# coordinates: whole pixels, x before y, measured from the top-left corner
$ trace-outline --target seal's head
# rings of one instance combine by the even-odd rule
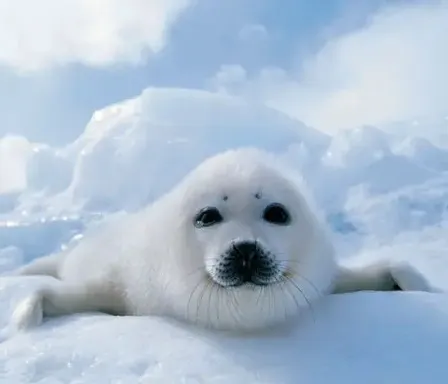
[[[191,270],[183,286],[184,294],[188,295],[186,312],[189,320],[220,328],[253,329],[270,326],[290,318],[317,298],[328,291],[334,271],[332,248],[326,237],[325,231],[296,183],[276,166],[274,158],[256,149],[240,149],[223,153],[206,160],[188,176],[177,191],[178,208],[182,213],[182,218],[179,222],[183,236],[181,270]]]

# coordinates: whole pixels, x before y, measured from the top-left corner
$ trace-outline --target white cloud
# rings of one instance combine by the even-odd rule
[[[302,120],[306,123],[332,133],[339,129],[350,128],[364,124],[379,124],[390,121],[409,119],[420,116],[448,113],[448,43],[448,1],[432,1],[424,4],[385,8],[375,15],[365,28],[331,39],[317,54],[307,59],[298,74],[290,74],[278,68],[267,68],[253,78],[249,78],[242,67],[234,66],[224,66],[213,80],[215,87],[261,99],[270,105]],[[239,81],[234,80],[237,73]],[[232,78],[230,84],[225,82]]]
[[[0,0],[0,63],[22,71],[41,69],[72,62],[77,62],[93,66],[102,66],[119,62],[138,63],[149,53],[158,53],[166,43],[168,29],[186,7],[190,4],[190,0],[44,0],[37,1],[27,0]]]

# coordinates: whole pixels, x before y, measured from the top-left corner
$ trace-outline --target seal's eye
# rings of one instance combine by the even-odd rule
[[[278,203],[269,204],[265,209],[263,213],[263,219],[268,222],[273,224],[282,225],[288,225],[290,222],[290,215],[286,208],[282,205]]]
[[[221,214],[217,208],[213,207],[207,207],[203,209],[196,215],[196,216],[194,220],[194,225],[198,228],[207,227],[219,223],[223,221],[223,218]]]

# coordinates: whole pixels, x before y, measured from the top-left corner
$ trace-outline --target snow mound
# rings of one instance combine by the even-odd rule
[[[307,179],[319,202],[329,211],[341,210],[350,198],[351,190],[356,189],[363,188],[372,198],[376,196],[395,192],[407,187],[423,185],[435,179],[439,176],[436,172],[422,167],[411,161],[406,157],[390,154],[374,160],[371,163],[361,166],[355,161],[352,166],[347,165],[342,168],[325,165],[315,170],[314,174],[309,175]]]
[[[401,233],[413,232],[418,238],[420,236],[416,232],[428,227],[438,226],[448,220],[448,177],[439,177],[423,183],[400,188],[388,194],[373,196],[364,188],[353,188],[348,196],[345,206],[345,211],[350,218],[364,233],[381,241],[391,241]]]
[[[371,193],[378,194],[393,191],[407,186],[421,184],[435,177],[435,173],[420,167],[416,164],[403,157],[394,155],[390,155],[379,159],[365,168],[362,174],[358,174],[354,184],[362,184],[366,185]]]
[[[308,153],[320,154],[327,144],[327,136],[269,108],[233,97],[198,90],[149,88],[136,98],[108,107],[95,113],[81,136],[73,143],[55,153],[46,148],[35,154],[34,161],[29,163],[28,178],[32,187],[48,191],[42,200],[53,213],[66,210],[102,211],[131,210],[141,207],[164,193],[189,171],[207,157],[229,148],[253,146],[277,153],[285,152],[290,145],[302,144],[308,149]],[[68,184],[68,188],[59,194],[55,194]]]
[[[427,139],[419,137],[408,137],[400,143],[395,150],[395,152],[407,157],[420,165],[436,171],[443,172],[448,171],[448,151],[434,145]]]
[[[295,329],[279,331],[271,334],[249,336],[212,333],[160,318],[140,317],[116,317],[98,314],[75,315],[51,320],[35,331],[6,338],[0,346],[0,374],[4,382],[21,384],[42,382],[87,383],[97,384],[114,382],[127,383],[269,383],[275,384],[320,383],[420,383],[445,384],[448,373],[445,356],[448,349],[448,297],[444,294],[412,293],[364,293],[334,295],[313,306],[312,316],[306,316]],[[3,279],[0,289],[1,325],[5,325],[13,304],[28,289],[23,279]]]
[[[26,138],[18,136],[10,136],[0,137],[0,194],[11,193],[22,191],[26,188],[26,183],[25,170],[29,156],[32,150],[32,145]]]
[[[350,198],[353,188],[357,189],[362,188],[372,197],[393,193],[407,187],[422,185],[439,177],[441,169],[438,165],[443,163],[444,150],[439,151],[428,142],[428,147],[423,151],[420,144],[418,153],[410,154],[406,140],[395,146],[393,144],[395,138],[379,129],[371,126],[365,126],[349,131],[342,131],[333,137],[321,160],[321,166],[305,174],[315,193],[320,203],[332,212],[342,210]],[[422,143],[419,138],[415,142]]]
[[[363,126],[352,130],[345,130],[338,133],[334,136],[323,158],[323,164],[333,167],[362,167],[367,166],[380,159],[390,154],[390,149],[386,133],[375,127],[369,126]]]
[[[67,159],[65,154],[58,150],[50,147],[47,145],[36,145],[33,149],[33,151],[27,164],[26,172],[27,186],[28,191],[33,192],[41,192],[47,195],[59,192],[67,188],[71,180],[73,164],[69,159]]]

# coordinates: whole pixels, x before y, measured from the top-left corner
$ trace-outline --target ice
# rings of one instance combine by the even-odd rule
[[[233,97],[198,90],[149,88],[136,97],[95,112],[85,130],[73,143],[61,148],[53,148],[44,143],[31,143],[24,138],[3,139],[0,146],[0,159],[17,160],[15,169],[0,166],[0,271],[0,340],[0,383],[345,383],[445,383],[448,378],[448,368],[444,357],[448,350],[448,216],[448,150],[430,137],[444,137],[445,132],[434,125],[430,136],[420,137],[413,122],[404,123],[392,133],[378,127],[364,126],[331,137],[271,109]],[[294,329],[267,335],[241,335],[215,334],[160,318],[114,317],[96,313],[68,316],[49,321],[40,328],[27,334],[13,335],[8,325],[9,316],[18,301],[44,282],[44,278],[12,277],[14,269],[30,260],[78,244],[87,227],[139,208],[160,196],[203,159],[223,150],[242,146],[254,146],[271,151],[302,172],[330,225],[338,254],[342,262],[360,263],[381,259],[407,262],[408,274],[399,275],[405,285],[416,279],[432,293],[362,293],[332,296],[314,305]]]
[[[24,264],[24,255],[22,249],[14,246],[8,246],[0,249],[0,274],[5,272],[12,271]]]
[[[47,195],[59,192],[67,188],[71,180],[73,166],[72,162],[68,159],[64,153],[47,145],[39,145],[34,148],[27,165],[26,172],[27,187],[30,192],[41,192]]]
[[[27,139],[19,136],[8,135],[0,139],[0,194],[22,191],[26,188],[26,181],[25,170],[28,158],[32,149],[32,146]]]
[[[367,234],[383,240],[392,241],[400,232],[412,231],[416,232],[431,226],[437,226],[445,222],[448,217],[448,177],[441,176],[424,183],[401,188],[384,195],[372,196],[362,189],[353,189],[345,206],[347,215],[357,223],[357,227],[361,229]]]
[[[399,150],[405,146],[405,140],[396,142],[396,138],[375,127],[364,126],[357,129],[340,132],[333,137],[322,158],[320,168],[314,169],[312,173],[305,173],[318,199],[330,211],[340,210],[350,199],[353,189],[357,190],[361,188],[373,197],[388,194],[409,186],[422,185],[439,176],[439,169],[430,169],[424,166],[423,155],[419,153],[412,157],[406,155]]]
[[[413,160],[418,164],[436,171],[448,171],[448,151],[433,144],[427,139],[420,137],[408,137],[396,148],[396,152]]]
[[[369,165],[376,161],[381,159],[390,154],[389,144],[387,138],[386,133],[377,128],[370,126],[363,126],[352,130],[342,131],[334,136],[323,159],[323,164],[333,167],[364,167]]]
[[[54,212],[77,209],[85,211],[109,211],[136,209],[161,195],[171,187],[187,172],[208,156],[229,148],[245,146],[255,146],[280,153],[295,144],[300,144],[317,154],[325,148],[328,138],[323,134],[264,106],[246,102],[241,99],[198,90],[166,89],[148,88],[140,96],[95,112],[84,133],[73,143],[55,153],[47,148],[34,155],[39,161],[37,165],[33,162],[29,162],[28,175],[34,190],[38,186],[47,192],[42,203],[44,211],[50,209]],[[59,194],[51,193],[61,190],[64,186],[68,187]],[[41,176],[49,174],[48,180]],[[67,183],[67,176],[72,179]],[[71,173],[70,164],[74,167]]]
[[[448,346],[448,296],[440,294],[416,293],[397,294],[391,293],[360,293],[347,295],[334,296],[313,307],[313,311],[302,319],[299,327],[265,335],[237,336],[202,331],[161,318],[118,317],[96,314],[76,315],[47,322],[37,331],[5,340],[0,346],[0,378],[6,383],[138,383],[311,383],[315,384],[334,383],[445,383],[448,372],[445,357]],[[31,288],[11,279],[2,281],[0,292],[1,320],[4,324],[14,302]]]
[[[83,232],[87,221],[79,217],[49,217],[44,219],[24,221],[6,221],[0,224],[0,259],[3,254],[1,250],[11,247],[17,248],[23,252],[23,261],[28,262],[33,259],[59,250],[62,245],[70,242],[72,238]],[[2,271],[2,263],[0,263],[0,274]]]

